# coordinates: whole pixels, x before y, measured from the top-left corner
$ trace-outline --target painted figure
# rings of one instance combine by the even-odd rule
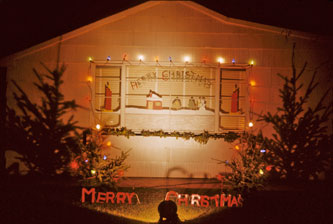
[[[197,104],[194,98],[193,97],[192,95],[191,98],[190,97],[188,105],[189,109],[194,110],[198,109],[197,108]]]
[[[105,110],[111,110],[112,102],[112,93],[111,88],[109,82],[107,82],[105,86],[105,92],[104,107]]]
[[[205,97],[199,97],[199,101],[198,104],[199,110],[205,110],[206,108],[206,102]]]
[[[235,84],[235,88],[232,94],[231,99],[231,113],[235,113],[239,111],[239,87],[238,89],[237,84]]]
[[[173,100],[172,105],[172,109],[179,110],[181,109],[181,102],[179,98],[178,97],[178,96]]]

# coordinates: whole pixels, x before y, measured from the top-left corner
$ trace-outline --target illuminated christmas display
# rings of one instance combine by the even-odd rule
[[[59,36],[0,59],[1,90],[2,114],[1,127],[4,131],[1,144],[4,148],[2,155],[8,177],[27,178],[16,186],[17,197],[28,198],[27,203],[19,206],[21,212],[31,200],[42,205],[46,199],[55,204],[53,208],[30,213],[46,214],[59,208],[82,214],[83,219],[92,220],[103,212],[107,217],[104,221],[112,223],[137,223],[141,222],[176,223],[212,223],[246,221],[257,223],[273,220],[283,224],[285,217],[293,219],[293,215],[279,214],[297,208],[313,216],[309,220],[319,220],[322,215],[317,208],[324,206],[330,196],[312,195],[304,190],[310,183],[321,184],[319,188],[328,193],[326,184],[332,177],[332,94],[330,38],[280,27],[231,18],[192,1],[145,1],[122,11],[115,11],[106,17],[63,33]],[[15,208],[8,185],[6,200]],[[290,223],[305,223],[300,212],[296,211],[298,220]],[[40,221],[44,223],[55,223],[56,217]],[[17,189],[27,184],[27,189]],[[280,212],[271,212],[271,207]]]

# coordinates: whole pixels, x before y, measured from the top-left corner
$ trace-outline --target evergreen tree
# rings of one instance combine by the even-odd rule
[[[272,167],[270,164],[267,164],[266,159],[265,149],[267,146],[267,139],[264,138],[261,132],[257,134],[246,132],[244,132],[237,141],[234,142],[235,157],[234,157],[229,161],[220,161],[219,163],[225,164],[225,166],[231,169],[231,173],[227,175],[226,174],[225,183],[231,186],[234,191],[245,194],[255,190],[261,189],[264,185],[265,180],[269,173]]]
[[[292,78],[278,74],[284,81],[283,88],[279,90],[283,105],[282,107],[277,108],[277,114],[268,113],[261,116],[262,120],[273,126],[275,132],[270,140],[267,152],[268,162],[274,165],[281,178],[285,178],[292,181],[299,180],[309,180],[309,178],[317,179],[320,172],[326,170],[332,161],[332,134],[328,134],[328,120],[332,113],[332,104],[325,106],[324,102],[328,94],[329,90],[323,95],[314,108],[305,107],[314,89],[319,86],[315,79],[317,71],[314,71],[310,82],[303,95],[299,96],[302,88],[304,84],[298,84],[300,79],[306,69],[307,63],[305,63],[300,72],[297,72],[295,66],[295,45],[294,45],[292,57]]]
[[[41,74],[34,69],[34,73],[38,81],[33,84],[40,93],[41,105],[37,104],[31,101],[28,96],[20,86],[14,80],[13,83],[19,93],[13,93],[16,103],[18,112],[11,108],[7,108],[8,114],[7,129],[9,133],[8,148],[16,151],[23,156],[19,158],[28,168],[29,172],[46,176],[53,176],[62,173],[66,171],[66,167],[70,160],[71,151],[78,151],[79,147],[76,134],[77,127],[72,115],[66,122],[64,116],[72,110],[75,110],[78,106],[74,100],[68,101],[64,99],[64,95],[60,92],[60,88],[63,83],[61,79],[66,69],[64,65],[52,71],[43,65],[48,74]]]
[[[89,136],[88,142],[84,140],[80,147],[81,150],[79,154],[73,154],[72,158],[73,158],[70,164],[71,169],[74,176],[78,176],[86,180],[92,180],[93,182],[106,183],[115,185],[121,177],[122,178],[125,172],[129,167],[125,162],[129,154],[128,152],[121,151],[119,156],[112,157],[110,152],[116,148],[112,147],[111,141],[106,141],[102,131],[94,130],[88,130],[84,132]]]

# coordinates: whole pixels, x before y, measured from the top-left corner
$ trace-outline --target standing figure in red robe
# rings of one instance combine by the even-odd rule
[[[112,93],[109,82],[107,82],[107,84],[105,86],[105,92],[104,107],[105,110],[111,110],[112,100]]]
[[[238,89],[237,84],[235,84],[235,88],[232,94],[231,99],[231,113],[235,113],[239,111],[239,87]]]

